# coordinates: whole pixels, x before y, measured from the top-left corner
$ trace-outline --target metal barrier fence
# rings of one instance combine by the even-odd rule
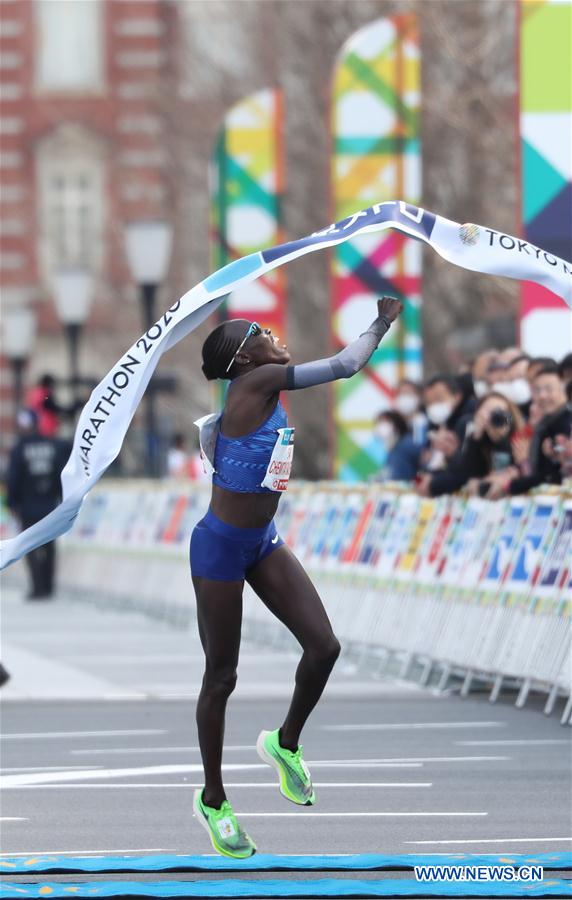
[[[547,691],[545,713],[551,713],[558,695],[569,696],[561,721],[569,722],[572,710],[572,494],[554,489],[499,502],[456,496],[431,500],[378,484],[355,486],[297,482],[282,499],[277,519],[280,533],[310,573],[324,601],[335,630],[347,652],[364,661],[398,660],[402,676],[422,664],[421,680],[424,684],[437,672],[439,688],[445,688],[452,674],[463,676],[462,694],[466,695],[475,679],[491,682],[491,700],[495,701],[505,678],[520,685],[516,706],[523,706],[531,688]],[[106,481],[88,496],[73,532],[62,541],[62,581],[67,586],[103,602],[139,609],[185,623],[193,613],[193,596],[188,567],[189,532],[208,506],[208,485],[140,482],[136,484]],[[248,588],[245,592],[244,622],[247,633],[278,641],[289,636]]]

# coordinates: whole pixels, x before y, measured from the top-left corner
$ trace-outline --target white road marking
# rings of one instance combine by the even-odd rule
[[[416,723],[390,723],[349,724],[329,725],[322,726],[324,730],[347,731],[382,730],[426,729],[471,728],[480,727],[504,727],[506,723],[495,721],[488,721],[470,722],[463,721],[459,722],[438,722]]]
[[[196,752],[200,752],[200,746],[189,746],[185,747],[145,747],[131,748],[125,747],[119,748],[99,749],[75,749],[67,751],[72,755],[115,754],[145,754],[159,752],[177,752],[184,753],[189,751]],[[255,748],[255,742],[247,745],[225,745],[224,749],[226,753],[230,751],[238,751],[249,750],[254,752]]]
[[[73,737],[88,737],[109,736],[156,735],[167,734],[169,731],[162,729],[144,729],[140,730],[124,730],[102,731],[61,732],[25,733],[0,734],[0,738],[4,740],[13,740],[36,739],[50,738]]]
[[[143,767],[115,768],[101,768],[97,770],[85,771],[79,771],[47,772],[4,776],[0,778],[0,789],[47,783],[56,783],[129,777],[140,775],[146,776],[159,775],[203,773],[202,764],[174,764]],[[223,771],[241,771],[268,770],[265,763],[254,763],[252,764],[231,764],[223,765]],[[325,768],[349,767],[346,762],[341,765],[326,763]],[[420,767],[420,763],[398,764],[398,767]],[[307,763],[315,768],[325,765],[319,762]],[[367,764],[367,769],[378,765]]]
[[[95,771],[64,771],[56,773],[40,773],[5,776],[0,779],[0,785],[2,789],[36,784],[53,783],[119,778],[141,775],[162,775],[199,772],[203,771],[202,765],[196,764],[186,764],[184,765],[169,765],[142,767],[119,768],[115,769],[101,768]],[[226,768],[248,769],[253,768],[265,768],[261,765],[253,764],[242,766],[231,766]]]
[[[423,811],[417,812],[326,812],[307,812],[302,809],[298,812],[257,812],[247,813],[240,811],[236,812],[237,817],[241,818],[252,817],[293,817],[297,816],[316,817],[411,817],[483,817],[489,814],[485,812],[427,812]]]
[[[36,771],[44,772],[53,771],[67,771],[71,769],[75,769],[85,771],[96,770],[101,768],[101,766],[78,765],[76,766],[37,766],[15,767],[3,767],[0,771],[0,773],[13,772],[18,772],[22,773]]]
[[[57,851],[59,850],[39,851],[11,852],[5,853],[3,858],[36,856],[44,858],[46,857],[67,855],[74,856],[86,856],[86,855],[104,858],[109,855],[123,854],[150,853],[155,853],[159,852],[166,853],[172,853],[176,851],[165,848],[155,848],[133,849],[94,850],[75,850]]]
[[[66,661],[71,660],[85,663],[86,660],[96,660],[98,664],[107,662],[125,664],[139,663],[144,659],[146,663],[163,662],[171,664],[175,662],[189,663],[193,661],[193,652],[180,653],[132,654],[110,653],[94,651],[82,653],[65,653]],[[261,661],[276,662],[276,653],[262,653],[241,657],[241,668],[248,666],[257,666]],[[295,659],[300,657],[298,653],[280,653],[281,657],[287,656]]]
[[[323,761],[310,763],[308,760],[308,765],[323,765],[321,766],[331,765],[338,767],[350,766],[353,767],[374,767],[395,764],[399,766],[420,765],[429,762],[464,762],[468,761],[473,762],[480,761],[510,761],[513,757],[505,756],[457,756],[453,757],[423,757],[401,758],[375,758],[355,759],[340,761]]]
[[[570,745],[571,741],[567,739],[523,739],[521,740],[513,740],[469,741],[455,741],[454,743],[461,746],[486,746],[539,745],[556,745],[563,744]]]
[[[43,790],[52,789],[56,790],[71,789],[108,789],[185,788],[196,788],[204,786],[204,782],[160,782],[156,783],[140,782],[134,782],[122,784],[61,784],[19,785],[3,787],[3,790]],[[324,783],[314,782],[314,787],[323,788],[371,788],[375,787],[388,788],[429,788],[433,786],[432,782],[422,783],[386,783],[368,782]],[[225,782],[225,787],[232,788],[276,788],[276,781],[266,782],[243,782],[233,783]]]
[[[66,653],[64,660],[84,663],[88,660],[96,660],[99,666],[106,663],[130,665],[140,663],[143,658],[141,654],[93,653],[70,654]],[[193,652],[186,653],[160,654],[144,654],[145,663],[167,663],[171,665],[177,662],[190,663],[193,659]]]
[[[104,693],[97,698],[98,700],[109,701],[144,701],[150,698],[149,697],[148,693],[125,691],[119,691],[115,690],[110,693]],[[57,696],[55,699],[59,699]]]
[[[15,817],[9,817],[1,816],[0,819],[1,822],[18,821],[28,821],[28,819],[27,818]]]
[[[314,761],[311,765],[354,766],[360,766],[366,764],[389,766],[394,764],[399,767],[414,764],[420,765],[424,762],[475,761],[506,761],[511,757],[501,756],[458,756],[456,757],[426,757],[404,758],[372,758],[341,760]],[[123,754],[132,755],[159,752],[172,752],[185,753],[189,751],[194,752],[200,752],[198,745],[188,747],[125,748],[95,749],[73,749],[68,751],[70,755],[79,755],[84,756],[114,754]],[[254,750],[254,744],[247,745],[231,745],[225,746],[225,752],[230,751]],[[71,766],[60,768],[75,768]]]
[[[549,842],[572,841],[572,837],[552,837],[550,838],[514,838],[492,839],[451,840],[441,840],[405,841],[404,844],[420,845],[441,844],[488,844],[499,843],[503,844],[508,843],[530,843]]]
[[[395,695],[396,691],[403,693],[422,693],[422,689],[413,684],[406,687],[401,686],[389,688],[379,681],[333,681],[328,687],[328,694],[331,699],[336,697],[345,699],[360,694],[374,698],[378,698],[383,695]],[[238,698],[280,698],[289,699],[292,693],[293,673],[292,682],[280,681],[239,681],[236,691]],[[168,702],[185,701],[195,701],[200,694],[200,685],[193,689],[189,689],[186,683],[184,690],[171,685],[169,690],[150,684],[146,690],[145,698],[153,700],[159,700]],[[114,700],[115,696],[102,696],[97,699]]]

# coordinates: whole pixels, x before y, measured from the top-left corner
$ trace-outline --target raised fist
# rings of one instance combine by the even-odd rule
[[[377,300],[378,314],[380,316],[384,316],[391,322],[395,320],[401,313],[404,307],[400,300],[390,296],[385,296]]]

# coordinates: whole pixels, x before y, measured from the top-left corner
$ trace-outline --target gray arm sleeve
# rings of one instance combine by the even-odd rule
[[[287,368],[287,390],[295,390],[333,381],[338,379],[351,377],[363,368],[392,324],[386,316],[380,316],[373,321],[369,328],[354,341],[333,357],[309,362]]]

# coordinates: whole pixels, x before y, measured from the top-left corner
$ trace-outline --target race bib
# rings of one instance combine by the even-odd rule
[[[211,476],[214,472],[214,462],[216,442],[219,431],[221,414],[219,413],[209,414],[194,421],[199,430],[199,434],[200,454],[205,474]]]
[[[294,446],[294,428],[281,428],[276,430],[278,431],[278,436],[267,468],[266,473],[261,485],[273,491],[281,492],[287,489],[291,471]]]

